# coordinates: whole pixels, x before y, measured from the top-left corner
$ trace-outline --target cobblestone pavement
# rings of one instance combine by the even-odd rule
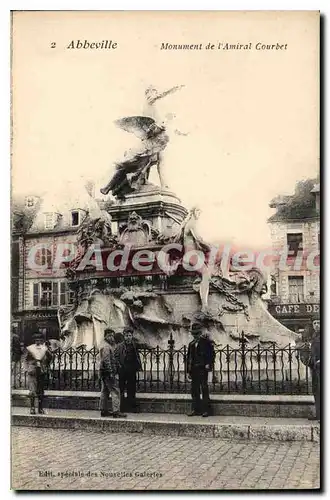
[[[138,490],[227,489],[283,489],[292,488],[307,489],[319,487],[319,446],[312,442],[282,442],[266,443],[246,441],[233,442],[210,438],[199,439],[182,437],[146,436],[127,434],[113,434],[88,431],[34,428],[24,427],[12,427],[12,487],[16,489],[31,490],[110,490],[115,489]]]

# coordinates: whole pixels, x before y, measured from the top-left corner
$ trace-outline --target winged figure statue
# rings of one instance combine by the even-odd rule
[[[125,153],[123,160],[115,164],[115,172],[108,184],[101,189],[101,193],[105,195],[110,192],[119,199],[125,198],[128,193],[136,191],[143,185],[147,183],[151,167],[156,166],[162,188],[166,188],[162,170],[162,154],[169,141],[169,137],[166,131],[166,127],[164,122],[158,122],[153,107],[156,101],[174,92],[183,86],[176,86],[160,94],[153,87],[149,87],[145,93],[147,106],[145,112],[146,116],[131,116],[122,118],[115,121],[116,126],[129,133],[133,134],[141,140],[141,146],[134,150],[130,150]]]

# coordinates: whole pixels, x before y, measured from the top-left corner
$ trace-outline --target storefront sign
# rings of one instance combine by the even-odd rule
[[[288,316],[307,316],[315,314],[319,314],[319,304],[314,304],[301,303],[297,304],[281,304],[273,305],[275,304],[269,306],[269,312],[275,316],[279,317]]]

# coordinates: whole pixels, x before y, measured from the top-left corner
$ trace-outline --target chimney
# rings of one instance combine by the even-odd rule
[[[91,197],[94,198],[95,198],[95,184],[94,182],[89,180],[89,181],[86,182],[85,186],[86,190]]]

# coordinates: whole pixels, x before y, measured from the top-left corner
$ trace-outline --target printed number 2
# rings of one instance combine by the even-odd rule
[[[54,42],[51,43],[51,48],[55,48],[56,47],[56,43]]]

